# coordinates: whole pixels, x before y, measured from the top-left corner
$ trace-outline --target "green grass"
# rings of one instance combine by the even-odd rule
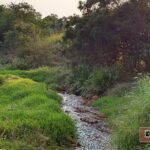
[[[113,85],[116,80],[117,80],[118,76],[117,72],[113,69],[109,68],[100,68],[90,69],[86,66],[82,65],[75,68],[73,70],[68,81],[69,83],[68,82],[69,91],[76,94],[81,95],[84,97],[89,98],[96,95],[100,95],[104,93],[106,90],[108,88]]]
[[[84,66],[78,66],[71,71],[67,68],[59,67],[51,67],[53,68],[46,67],[42,67],[37,69],[27,70],[0,70],[0,74],[8,75],[9,74],[13,75],[17,75],[24,78],[29,78],[35,81],[40,82],[44,82],[50,89],[57,90],[65,90],[71,93],[78,94],[76,95],[81,95],[88,98],[93,96],[96,95],[100,95],[105,92],[107,88],[111,87],[114,83],[117,80],[118,76],[117,72],[113,69],[108,68],[90,69],[88,67]]]
[[[38,82],[42,82],[46,83],[47,86],[51,89],[56,90],[60,90],[64,88],[65,88],[64,85],[65,79],[69,73],[70,72],[66,69],[61,67],[51,67],[53,68],[45,67],[41,67],[41,68],[29,70],[0,70],[0,74],[5,75],[15,75],[25,78],[29,78],[33,80]]]
[[[33,81],[33,80],[10,75],[1,75],[0,78],[0,90],[0,148],[4,148],[8,150],[12,149],[19,150],[36,150],[42,148],[47,150],[54,149],[68,149],[64,147],[69,147],[72,142],[75,138],[75,127],[74,123],[70,117],[64,114],[60,107],[61,101],[61,97],[51,90],[47,90],[47,87],[45,83],[40,83]],[[18,70],[14,73],[20,73]]]
[[[149,144],[141,144],[139,141],[139,128],[142,127],[148,127],[150,124],[150,120],[148,116],[150,113],[150,78],[149,76],[145,76],[136,83],[138,84],[131,89],[133,90],[128,91],[121,95],[120,96],[112,94],[101,98],[95,102],[94,102],[93,106],[97,108],[103,113],[108,116],[108,119],[113,129],[112,135],[113,143],[117,146],[119,150],[149,150],[150,146]]]
[[[82,87],[82,91],[81,92],[82,96],[87,97],[92,97],[94,95],[101,95],[110,87],[114,84],[118,77],[118,76],[117,72],[113,69],[109,68],[96,68],[98,69],[94,69],[90,74],[88,78],[84,83]]]
[[[106,116],[111,117],[115,116],[121,113],[119,112],[122,112],[123,103],[124,104],[126,103],[124,99],[119,97],[113,96],[105,96],[100,99],[94,102],[93,106],[99,108],[99,112],[100,111],[106,115]]]

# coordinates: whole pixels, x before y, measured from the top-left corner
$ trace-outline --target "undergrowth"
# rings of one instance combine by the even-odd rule
[[[68,81],[69,83],[68,82],[69,91],[76,94],[81,95],[84,97],[88,98],[93,96],[95,95],[99,95],[103,94],[106,90],[108,88],[112,86],[118,78],[118,73],[114,70],[116,69],[106,68],[100,68],[90,69],[87,67],[83,66],[79,66],[74,69],[73,70]]]

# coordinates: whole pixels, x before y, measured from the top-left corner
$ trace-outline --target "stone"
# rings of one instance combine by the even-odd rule
[[[80,118],[80,120],[87,123],[92,124],[98,123],[98,120],[97,119],[85,117],[86,118]]]
[[[76,107],[75,110],[75,112],[81,113],[85,113],[89,111],[85,108],[81,107]]]

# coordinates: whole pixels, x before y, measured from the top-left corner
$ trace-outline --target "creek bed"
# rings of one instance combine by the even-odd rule
[[[108,128],[108,125],[104,118],[97,114],[99,113],[99,112],[88,106],[84,104],[84,99],[83,101],[82,97],[68,94],[60,94],[63,98],[63,110],[76,122],[78,138],[78,142],[80,146],[76,147],[75,150],[112,150],[112,148],[110,146],[110,136]]]

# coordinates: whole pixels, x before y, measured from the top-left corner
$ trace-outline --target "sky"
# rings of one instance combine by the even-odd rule
[[[12,2],[18,4],[16,3],[23,2],[27,2],[33,6],[37,11],[41,13],[43,17],[44,17],[53,13],[53,14],[57,14],[60,17],[67,16],[65,17],[75,14],[79,14],[80,16],[80,12],[77,7],[78,7],[79,0],[0,0],[0,4],[8,4]]]

